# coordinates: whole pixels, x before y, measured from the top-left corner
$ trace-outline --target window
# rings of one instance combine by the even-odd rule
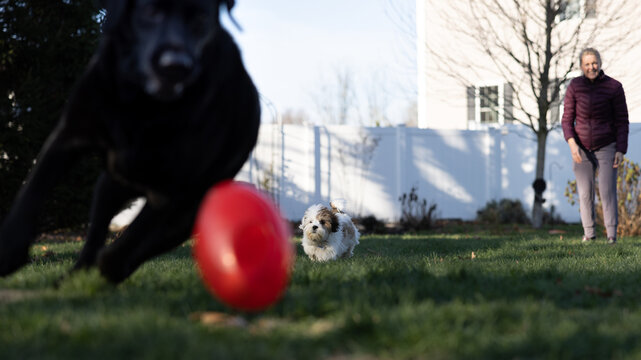
[[[481,123],[498,123],[499,117],[499,109],[498,86],[484,86],[478,88],[479,96],[479,119]]]
[[[467,87],[468,119],[468,128],[477,128],[479,124],[480,126],[490,125],[500,125],[512,122],[512,87],[510,83],[496,83],[484,84],[477,86]]]
[[[560,4],[558,19],[562,21],[583,16],[587,18],[592,18],[596,17],[596,0],[562,0]]]

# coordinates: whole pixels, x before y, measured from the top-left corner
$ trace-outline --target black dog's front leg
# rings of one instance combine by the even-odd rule
[[[172,203],[160,208],[154,208],[148,202],[135,220],[115,242],[101,251],[98,257],[98,266],[102,275],[113,283],[120,283],[129,276],[145,261],[168,251],[178,246],[190,237],[194,220],[198,207],[198,202],[190,205]]]
[[[4,276],[12,273],[29,262],[29,247],[37,234],[37,220],[46,196],[50,191],[60,176],[68,171],[77,158],[77,151],[71,144],[75,143],[64,134],[64,129],[60,128],[52,134],[43,148],[34,168],[18,194],[9,213],[4,220],[0,232],[0,276]]]
[[[103,248],[106,240],[109,225],[114,215],[123,208],[126,202],[140,195],[139,193],[129,188],[124,186],[115,180],[107,173],[103,171],[95,187],[94,192],[90,216],[90,224],[86,242],[76,263],[73,270],[88,268],[95,265],[98,252]]]

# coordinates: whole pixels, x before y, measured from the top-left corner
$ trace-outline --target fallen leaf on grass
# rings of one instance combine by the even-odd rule
[[[18,302],[24,300],[26,300],[40,296],[42,293],[42,291],[27,290],[13,289],[0,289],[0,304],[4,304]]]
[[[41,254],[39,254],[31,256],[30,261],[35,262],[33,261],[37,261],[40,259],[49,259],[55,256],[55,254],[53,251],[49,250],[47,251],[46,251]]]
[[[324,335],[337,328],[336,322],[328,320],[322,320],[322,319],[313,323],[308,329],[309,334],[315,336],[320,336]]]
[[[605,298],[609,298],[613,296],[619,297],[622,296],[622,292],[619,290],[603,290],[598,287],[592,287],[587,285],[584,287],[584,291],[589,294],[596,295]]]
[[[475,259],[476,257],[475,252],[472,252],[471,255],[471,259]]]
[[[68,321],[64,320],[62,320],[59,325],[60,330],[63,334],[67,334],[67,335],[71,334],[71,333],[73,329],[71,325]]]
[[[380,256],[380,253],[377,252],[369,248],[365,249],[368,250],[366,251],[376,255]]]
[[[234,316],[227,314],[219,312],[198,312],[190,314],[189,318],[193,321],[199,322],[205,325],[217,326],[226,327],[230,327],[245,328],[247,325],[247,320],[240,316]]]
[[[566,232],[567,231],[556,229],[550,229],[548,233],[552,235],[565,234]]]
[[[278,328],[287,324],[286,320],[274,318],[260,318],[252,323],[249,327],[249,331],[254,334],[261,333],[268,333]]]
[[[82,235],[75,234],[70,232],[59,231],[61,232],[44,233],[39,235],[36,241],[39,242],[56,242],[56,243],[73,241],[74,242],[82,242],[84,239]]]

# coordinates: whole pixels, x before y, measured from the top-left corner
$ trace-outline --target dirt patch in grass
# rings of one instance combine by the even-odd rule
[[[5,304],[18,302],[30,299],[35,298],[41,295],[42,291],[30,290],[8,289],[0,289],[0,304]]]

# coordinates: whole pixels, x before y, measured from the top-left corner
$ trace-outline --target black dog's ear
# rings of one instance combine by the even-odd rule
[[[118,25],[121,22],[129,3],[129,1],[125,0],[99,0],[99,6],[106,10],[106,17],[103,24],[103,32],[108,33],[112,32]]]
[[[232,7],[233,8],[235,4],[235,0],[219,0],[219,3],[224,3],[226,7],[228,12],[231,12]]]
[[[232,22],[236,27],[238,30],[242,31],[242,28],[238,23],[233,17],[231,14],[231,11],[235,4],[235,0],[217,0],[219,5],[219,6],[223,4],[224,4],[227,10],[229,17]]]

